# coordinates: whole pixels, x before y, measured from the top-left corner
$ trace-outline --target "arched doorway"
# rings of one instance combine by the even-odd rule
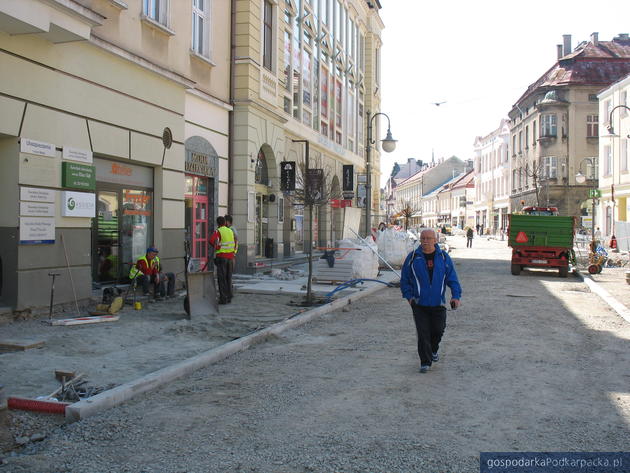
[[[262,257],[269,258],[274,258],[274,240],[269,238],[270,222],[270,200],[275,200],[275,196],[271,197],[270,189],[269,168],[268,159],[272,154],[271,150],[267,145],[263,145],[258,151],[255,166],[255,220],[254,231],[255,255],[258,259]]]

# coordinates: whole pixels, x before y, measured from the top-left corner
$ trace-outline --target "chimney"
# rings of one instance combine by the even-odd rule
[[[557,47],[557,58],[558,60],[562,58],[563,56],[563,46],[560,44],[558,44]]]
[[[598,32],[593,32],[591,35],[591,41],[594,46],[598,46]]]
[[[564,52],[564,57],[572,52],[571,43],[571,35],[569,34],[565,34],[564,36],[563,34]]]

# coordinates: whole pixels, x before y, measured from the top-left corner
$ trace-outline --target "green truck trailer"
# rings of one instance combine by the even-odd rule
[[[511,270],[512,275],[519,275],[521,270],[527,267],[549,268],[557,269],[560,277],[567,277],[570,263],[574,260],[573,245],[575,222],[574,217],[557,216],[557,209],[552,207],[525,207],[522,213],[514,213],[509,216],[508,246],[512,247]]]

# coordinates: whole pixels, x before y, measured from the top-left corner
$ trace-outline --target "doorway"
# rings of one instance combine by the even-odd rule
[[[125,281],[131,266],[140,256],[144,255],[147,247],[153,242],[153,195],[151,190],[109,185],[98,187],[96,195],[96,215],[92,223],[92,253],[93,257],[92,270],[93,281],[97,283],[107,283]]]
[[[214,180],[206,177],[191,175],[185,175],[185,182],[186,186],[185,195],[185,226],[190,246],[192,270],[196,271],[207,266],[208,260],[208,245],[209,239],[214,229],[212,218],[214,206]]]

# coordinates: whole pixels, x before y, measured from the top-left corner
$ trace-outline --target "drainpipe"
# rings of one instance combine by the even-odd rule
[[[231,0],[230,54],[229,91],[229,101],[232,106],[232,110],[228,112],[228,199],[227,213],[233,215],[233,176],[234,172],[233,165],[233,147],[234,125],[234,83],[235,85],[234,74],[235,48],[236,4],[236,0]]]

